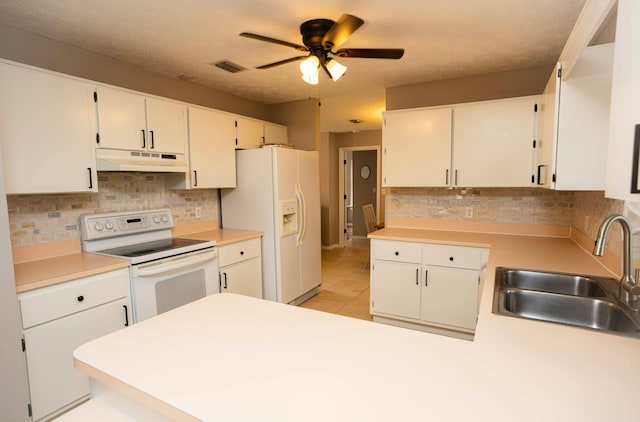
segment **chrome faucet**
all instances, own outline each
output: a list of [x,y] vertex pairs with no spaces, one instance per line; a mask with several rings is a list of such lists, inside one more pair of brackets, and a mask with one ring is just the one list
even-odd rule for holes
[[619,293],[620,299],[636,310],[640,310],[640,287],[631,272],[631,263],[632,259],[631,252],[631,226],[629,220],[624,216],[617,214],[613,214],[606,218],[601,224],[593,253],[596,256],[604,256],[605,240],[611,226],[615,221],[619,222],[623,230],[623,273],[620,280]]

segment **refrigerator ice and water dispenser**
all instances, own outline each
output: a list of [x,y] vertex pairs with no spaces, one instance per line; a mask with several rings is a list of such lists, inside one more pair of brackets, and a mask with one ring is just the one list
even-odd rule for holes
[[284,200],[280,202],[280,236],[282,237],[294,234],[296,234],[298,229],[297,214],[296,205],[297,205],[295,200]]

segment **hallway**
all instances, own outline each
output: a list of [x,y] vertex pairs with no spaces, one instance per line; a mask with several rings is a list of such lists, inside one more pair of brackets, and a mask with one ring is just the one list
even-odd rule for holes
[[356,238],[346,242],[346,248],[336,248],[322,251],[322,282],[319,294],[300,305],[302,307],[371,321],[372,317],[369,313],[369,268],[363,268],[367,260],[369,248],[369,240],[365,238]]

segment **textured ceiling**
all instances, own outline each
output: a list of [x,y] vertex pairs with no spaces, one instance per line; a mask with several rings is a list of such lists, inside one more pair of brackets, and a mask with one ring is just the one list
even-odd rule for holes
[[[394,86],[551,64],[556,61],[585,0],[365,0],[308,2],[283,0],[0,0],[0,22],[127,62],[172,77],[189,75],[194,83],[267,104],[273,104],[315,97],[322,100],[321,131],[343,131],[380,128],[380,112],[384,107],[385,88]],[[239,37],[240,32],[251,32],[300,44],[299,25],[306,20],[316,18],[338,19],[344,12],[363,18],[366,22],[342,47],[365,48],[404,48],[406,52],[402,60],[338,59],[349,68],[345,76],[335,83],[321,73],[319,86],[311,86],[301,80],[297,64],[292,63],[266,70],[254,70],[256,66],[300,55],[295,49]],[[225,59],[251,70],[234,74],[223,71],[209,64]],[[357,118],[366,121],[356,127],[347,120]]]

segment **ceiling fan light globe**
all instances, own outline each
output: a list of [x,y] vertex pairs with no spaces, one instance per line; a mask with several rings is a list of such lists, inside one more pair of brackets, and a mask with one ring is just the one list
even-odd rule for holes
[[315,56],[311,56],[306,59],[300,62],[299,68],[302,74],[310,77],[311,76],[318,73],[319,59]]
[[346,71],[347,67],[339,63],[334,59],[329,59],[326,64],[327,69],[331,75],[333,81],[337,81]]
[[316,72],[316,73],[312,75],[308,75],[302,74],[302,79],[307,83],[313,85],[317,85],[319,81],[318,72]]

